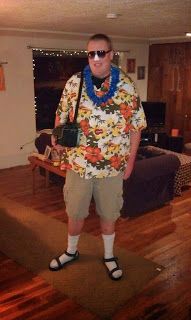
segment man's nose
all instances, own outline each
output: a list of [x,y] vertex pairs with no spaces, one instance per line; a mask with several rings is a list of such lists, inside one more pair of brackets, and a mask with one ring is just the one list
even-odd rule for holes
[[94,61],[99,61],[100,59],[97,53],[96,52],[94,59]]

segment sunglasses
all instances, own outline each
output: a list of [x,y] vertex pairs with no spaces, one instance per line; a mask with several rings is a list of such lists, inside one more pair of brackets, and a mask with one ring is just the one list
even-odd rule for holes
[[105,57],[107,53],[111,52],[112,51],[111,49],[107,51],[103,50],[93,51],[89,51],[87,54],[89,59],[94,59],[96,55],[100,58],[104,58]]

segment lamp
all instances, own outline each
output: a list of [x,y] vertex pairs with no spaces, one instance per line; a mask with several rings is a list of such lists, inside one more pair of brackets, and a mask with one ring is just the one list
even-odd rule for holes
[[174,137],[178,137],[179,135],[179,129],[175,128],[171,129],[171,136]]

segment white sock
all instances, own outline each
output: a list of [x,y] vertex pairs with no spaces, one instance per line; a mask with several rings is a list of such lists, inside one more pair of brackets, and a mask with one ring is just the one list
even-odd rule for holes
[[[77,250],[78,243],[80,235],[72,236],[68,234],[68,244],[67,249],[66,251],[71,254],[75,254],[75,253]],[[63,264],[73,259],[74,258],[67,256],[64,252],[59,258],[60,261],[62,265]],[[59,265],[58,264],[56,260],[54,258],[50,263],[50,267],[55,268]]]
[[[101,234],[103,235],[102,236],[104,244],[104,258],[107,259],[112,258],[114,257],[113,252],[113,248],[115,236],[115,233],[114,233],[110,235]],[[105,262],[105,263],[107,267],[110,271],[116,267],[116,265],[115,261],[111,262]],[[118,270],[112,273],[113,277],[117,278],[121,277],[122,273],[122,270]]]

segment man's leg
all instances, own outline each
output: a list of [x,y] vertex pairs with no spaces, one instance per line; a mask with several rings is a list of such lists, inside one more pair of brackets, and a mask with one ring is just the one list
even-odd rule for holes
[[100,222],[102,234],[106,235],[110,235],[114,233],[115,233],[115,222],[103,221],[105,220],[101,219]]
[[68,234],[71,236],[76,236],[80,234],[82,230],[84,223],[84,219],[79,219],[77,220],[69,217],[68,220]]
[[64,198],[66,207],[66,211],[68,215],[68,243],[66,251],[61,255],[52,260],[49,267],[52,271],[56,271],[61,269],[66,263],[76,259],[79,255],[77,248],[79,239],[84,223],[84,219],[88,216],[89,212],[89,205],[91,200],[92,194],[92,190],[91,181],[81,178],[78,174],[71,171],[67,171],[67,173],[64,188]]
[[120,214],[120,210],[123,204],[122,191],[123,183],[122,174],[121,172],[118,176],[105,178],[101,179],[96,179],[94,185],[93,193],[96,204],[96,208],[97,212],[100,216],[101,222],[100,220],[103,241],[104,243],[104,262],[108,270],[111,271],[113,270],[113,273],[109,273],[111,278],[120,279],[122,275],[122,271],[119,267],[113,253],[113,249],[115,237],[115,221],[119,218]]
[[116,267],[116,271],[113,271],[112,274],[112,278],[114,278],[117,280],[121,278],[122,276],[122,271],[119,267],[118,269],[118,265],[115,260],[113,252],[113,249],[115,237],[115,222],[110,222],[101,220],[100,223],[101,225],[102,237],[104,245],[104,262],[109,271],[115,270]]
[[[59,256],[59,260],[61,264],[62,265],[73,260],[76,256],[78,253],[77,248],[79,239],[84,223],[84,219],[77,220],[70,218],[68,220],[68,242],[67,249],[63,254]],[[50,263],[50,269],[53,270],[58,268],[59,267],[58,264],[59,264],[57,259],[53,259]]]

